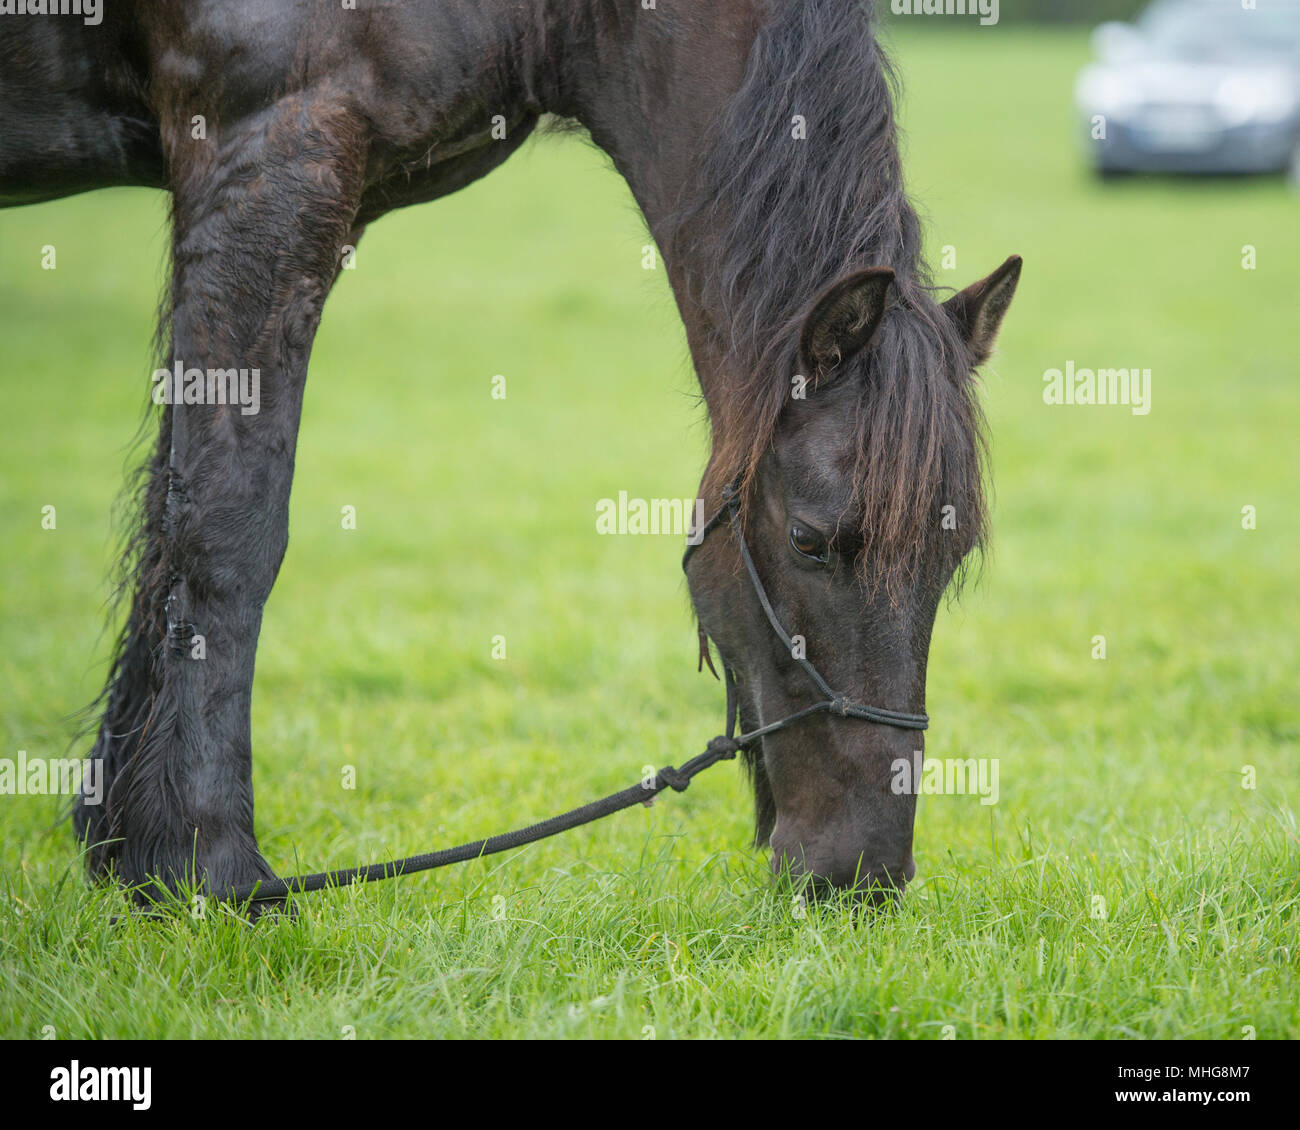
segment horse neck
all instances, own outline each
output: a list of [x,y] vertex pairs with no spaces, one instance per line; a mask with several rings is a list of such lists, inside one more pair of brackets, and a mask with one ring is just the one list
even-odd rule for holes
[[[715,118],[742,83],[753,43],[762,23],[766,0],[722,0],[685,7],[661,2],[652,10],[633,0],[612,6],[607,0],[557,0],[549,25],[548,58],[561,60],[559,74],[548,72],[553,94],[563,94],[547,108],[579,120],[621,173],[657,239],[680,208]],[[706,278],[711,269],[706,240],[674,240],[677,250],[659,238],[668,278],[680,311],[706,403],[725,376],[726,358],[716,345],[725,314],[707,306],[693,280]]]

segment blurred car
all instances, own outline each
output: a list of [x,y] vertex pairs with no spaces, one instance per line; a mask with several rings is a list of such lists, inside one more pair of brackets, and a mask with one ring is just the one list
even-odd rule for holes
[[[1249,173],[1288,170],[1300,178],[1300,0],[1256,0],[1257,8],[1244,8],[1241,0],[1156,0],[1131,24],[1106,22],[1092,33],[1097,60],[1079,73],[1075,101],[1084,118],[1086,143],[1098,172],[1157,171],[1199,173]],[[1095,118],[1104,118],[1104,137]]]

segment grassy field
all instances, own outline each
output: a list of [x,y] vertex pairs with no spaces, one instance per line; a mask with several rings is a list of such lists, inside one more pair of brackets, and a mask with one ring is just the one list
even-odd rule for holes
[[[985,387],[993,438],[995,545],[980,584],[939,618],[930,662],[928,755],[999,758],[1001,800],[922,796],[917,823],[918,876],[898,914],[863,922],[838,904],[801,910],[767,879],[765,854],[749,849],[750,805],[739,769],[717,768],[682,795],[541,845],[430,876],[309,897],[298,919],[250,930],[227,916],[109,925],[119,896],[86,888],[55,798],[0,796],[0,1035],[21,1037],[537,1037],[1297,1037],[1298,604],[1296,600],[1299,201],[1279,180],[1095,183],[1072,142],[1070,92],[1086,36],[998,27],[993,35],[899,34],[908,174],[934,249],[956,249],[940,280],[961,287],[1018,251],[1027,266]],[[695,672],[696,643],[674,537],[597,537],[594,503],[604,496],[693,496],[708,443],[681,330],[662,273],[641,268],[645,232],[625,188],[598,153],[571,139],[548,138],[466,193],[377,223],[331,299],[313,360],[299,450],[288,556],[264,623],[254,708],[257,827],[263,852],[281,874],[402,855],[527,823],[635,781],[646,764],[680,763],[721,727],[720,688]],[[142,414],[166,220],[162,196],[123,189],[0,214],[0,362],[7,402],[0,428],[0,756],[61,757],[75,728],[68,717],[100,689],[108,647],[104,608],[116,537],[111,512]],[[1041,375],[1067,363],[1152,369],[1152,411],[1044,405]],[[40,270],[43,245],[57,248],[57,270]],[[44,505],[57,507],[57,530],[41,529]],[[356,507],[357,530],[342,529],[341,507]]]

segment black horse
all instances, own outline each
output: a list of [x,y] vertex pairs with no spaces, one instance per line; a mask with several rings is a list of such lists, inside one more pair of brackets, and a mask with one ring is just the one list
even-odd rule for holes
[[[744,730],[786,718],[817,698],[804,659],[847,700],[919,715],[937,602],[985,532],[981,420],[971,372],[987,358],[1019,277],[1020,259],[940,303],[921,259],[919,222],[903,191],[888,67],[875,38],[870,7],[852,0],[388,0],[107,0],[96,23],[75,14],[0,16],[0,205],[18,205],[111,185],[153,186],[172,193],[171,291],[160,332],[165,368],[260,371],[259,411],[187,396],[162,408],[160,440],[146,470],[125,617],[92,754],[104,762],[107,802],[73,811],[92,873],[156,891],[194,882],[219,893],[273,876],[254,839],[250,702],[260,621],[287,544],[288,502],[308,359],[326,295],[363,227],[393,209],[453,193],[503,163],[547,113],[582,125],[627,180],[663,254],[710,416],[714,444],[700,492],[708,507],[736,498],[736,534],[711,537],[689,560],[688,578],[699,622],[735,680]],[[890,790],[891,765],[919,748],[916,732],[852,713],[825,711],[763,736],[746,751],[755,791],[758,842],[770,841],[774,863],[826,885],[900,891],[911,877],[915,796]],[[741,556],[744,544],[788,640],[773,631]]]

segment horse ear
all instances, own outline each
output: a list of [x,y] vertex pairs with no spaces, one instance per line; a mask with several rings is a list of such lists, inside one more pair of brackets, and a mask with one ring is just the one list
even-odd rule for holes
[[849,275],[832,284],[814,303],[802,330],[800,346],[802,360],[812,376],[831,372],[869,344],[879,327],[885,308],[889,288],[895,276],[891,267],[873,267]]
[[991,274],[947,299],[943,305],[971,350],[974,367],[983,364],[991,354],[998,331],[1016,289],[1022,266],[1021,256],[1013,255]]

